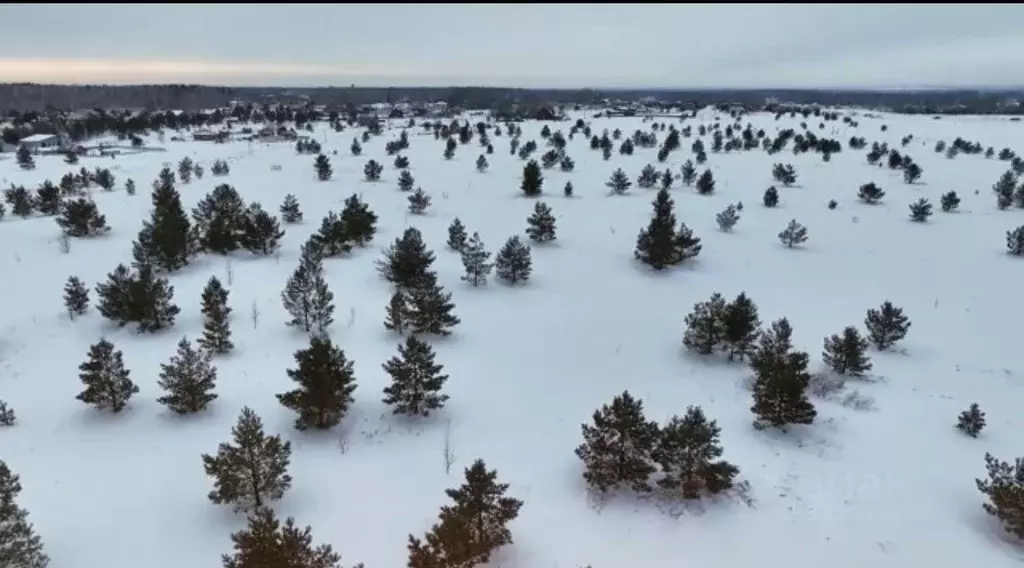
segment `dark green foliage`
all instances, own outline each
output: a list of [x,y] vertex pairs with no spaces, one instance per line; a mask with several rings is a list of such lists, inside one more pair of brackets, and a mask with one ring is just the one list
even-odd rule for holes
[[532,261],[530,247],[521,241],[518,236],[511,236],[495,256],[495,264],[496,276],[501,280],[509,284],[514,284],[528,281],[532,271]]
[[763,198],[763,203],[765,207],[772,208],[777,206],[779,199],[779,195],[777,190],[774,186],[770,186],[764,193]]
[[211,365],[209,352],[194,349],[187,338],[182,338],[177,345],[177,351],[167,364],[161,364],[161,371],[157,384],[168,393],[164,397],[157,398],[158,402],[165,405],[175,414],[189,414],[204,410],[217,396],[213,391],[217,378],[216,368]]
[[115,178],[109,169],[101,168],[97,168],[93,177],[96,184],[106,191],[111,191],[115,184]]
[[528,227],[526,231],[529,238],[535,242],[540,243],[550,242],[556,240],[556,220],[550,207],[546,203],[540,202],[536,202],[532,215],[527,219]]
[[534,197],[538,196],[542,193],[543,179],[540,166],[535,160],[531,160],[524,166],[522,175],[521,188],[524,195],[528,197]]
[[313,166],[318,180],[321,181],[327,181],[331,179],[333,175],[333,170],[329,158],[323,154],[319,154],[314,160]]
[[482,154],[476,159],[476,169],[480,172],[484,172],[489,168],[489,164],[485,156]]
[[861,186],[858,191],[858,196],[864,203],[871,204],[876,204],[885,196],[885,192],[873,182],[870,182]]
[[152,196],[153,209],[150,220],[144,223],[143,228],[149,235],[147,239],[140,239],[140,245],[146,248],[146,256],[156,268],[170,272],[181,268],[188,264],[189,260],[195,249],[195,235],[191,224],[182,207],[180,194],[168,180],[172,179],[169,169],[165,168],[154,188]]
[[706,169],[698,178],[695,185],[697,192],[701,195],[709,195],[713,193],[715,188],[715,181],[710,169]]
[[35,164],[34,159],[28,147],[21,145],[16,149],[16,161],[20,168],[24,170],[30,170],[35,168]]
[[412,190],[415,184],[415,180],[411,173],[407,169],[400,172],[398,180],[398,188],[400,191],[407,192]]
[[70,276],[64,287],[64,303],[70,319],[75,319],[76,316],[85,314],[87,312],[89,303],[88,291],[83,282],[75,276]]
[[372,241],[376,233],[377,216],[356,193],[345,200],[344,205],[340,218],[347,240],[357,246],[362,247]]
[[384,323],[385,329],[395,332],[400,335],[404,334],[411,324],[410,319],[410,311],[408,294],[402,289],[398,289],[392,294],[387,307],[387,311]]
[[353,156],[357,156],[361,155],[362,147],[359,141],[355,138],[353,138],[353,141],[350,147],[350,150]]
[[573,186],[571,182],[566,182],[564,187],[563,192],[564,197],[569,198],[573,197]]
[[310,238],[315,239],[320,250],[320,254],[325,257],[333,257],[350,251],[352,247],[349,238],[347,227],[340,217],[332,211],[328,211],[321,224],[320,231]]
[[379,180],[383,171],[383,165],[379,164],[376,160],[371,159],[364,165],[364,176],[367,182],[374,182]]
[[1008,253],[1014,256],[1024,256],[1024,224],[1006,233],[1006,245]]
[[683,339],[683,345],[687,348],[700,354],[707,355],[713,353],[719,346],[724,338],[725,330],[724,318],[726,313],[726,302],[720,293],[714,293],[707,302],[699,302],[695,304],[692,312],[685,318],[686,329]]
[[405,156],[400,155],[395,157],[394,164],[395,169],[405,169],[409,168],[410,163],[409,158]]
[[681,168],[681,178],[682,182],[685,186],[689,186],[693,184],[697,177],[697,172],[692,160],[687,160]]
[[634,255],[637,260],[658,270],[677,265],[698,255],[701,250],[700,239],[693,236],[692,231],[682,222],[677,232],[675,228],[674,202],[666,189],[659,190],[653,203],[653,214],[648,226],[639,233]]
[[916,162],[911,162],[911,163],[904,165],[903,172],[905,184],[914,184],[921,176],[923,172],[922,168]]
[[36,191],[36,197],[34,201],[35,208],[43,215],[55,215],[60,212],[61,202],[60,189],[47,179],[40,186]]
[[246,219],[246,205],[238,193],[231,185],[219,184],[192,209],[192,216],[199,247],[209,252],[220,254],[226,254],[240,247]]
[[285,308],[292,318],[286,325],[302,328],[305,332],[325,336],[327,328],[333,323],[333,294],[329,289],[323,273],[322,253],[318,242],[312,238],[303,245],[299,265],[287,282],[285,289],[282,293],[282,300]]
[[254,254],[261,255],[268,255],[277,251],[280,247],[280,240],[286,232],[281,229],[278,220],[263,209],[259,202],[252,202],[247,209],[243,222],[243,231],[240,239],[242,247]]
[[229,174],[230,169],[226,161],[222,160],[215,160],[211,167],[211,171],[212,175],[219,177],[224,176]]
[[806,228],[794,219],[789,222],[784,230],[779,233],[778,237],[783,244],[788,248],[792,248],[796,245],[805,242],[808,238]]
[[795,183],[797,178],[794,167],[790,164],[775,163],[773,167],[772,172],[773,179],[787,187]]
[[658,481],[658,486],[671,491],[678,491],[684,499],[697,499],[704,492],[716,494],[731,488],[735,477],[739,472],[737,467],[719,458],[723,452],[720,441],[720,428],[715,420],[708,421],[701,408],[690,406],[683,417],[673,416],[666,425],[661,428],[657,443],[652,453],[653,460],[661,466],[664,477]]
[[466,245],[467,241],[467,235],[466,228],[457,216],[448,227],[448,233],[447,246],[452,250],[461,253]]
[[98,343],[91,346],[88,353],[88,360],[79,366],[79,378],[86,388],[75,398],[102,410],[109,409],[117,414],[124,409],[132,395],[140,390],[130,379],[130,373],[124,366],[122,351],[115,350],[114,345],[103,338]]
[[229,316],[232,310],[227,304],[229,292],[222,285],[216,277],[211,277],[202,291],[202,313],[205,319],[203,336],[196,342],[204,349],[214,354],[225,354],[231,351],[234,346],[230,339],[231,333],[230,329]]
[[286,472],[290,462],[291,448],[290,442],[284,441],[278,436],[268,436],[264,433],[262,421],[251,408],[243,407],[237,423],[232,429],[233,444],[220,443],[216,456],[203,454],[202,459],[206,475],[215,478],[215,487],[207,496],[214,504],[233,504],[238,511],[262,506],[268,501],[280,499],[290,486],[292,479]]
[[637,179],[637,186],[643,188],[653,188],[658,183],[659,173],[652,164],[646,164]]
[[431,199],[429,195],[425,193],[421,187],[418,187],[413,193],[408,196],[408,211],[413,214],[420,214],[424,213],[431,203]]
[[610,177],[609,181],[605,184],[614,195],[622,195],[626,193],[633,183],[621,168],[617,168]]
[[456,149],[458,144],[454,138],[448,138],[446,141],[446,147],[444,151],[443,156],[446,160],[450,160],[454,157]]
[[191,159],[186,156],[179,161],[177,171],[178,177],[182,184],[186,184],[190,183],[194,165]]
[[422,237],[422,233],[414,227],[409,227],[404,232],[402,236],[394,241],[389,247],[384,250],[384,258],[376,262],[378,272],[384,279],[400,288],[415,288],[435,260],[434,254],[427,249]]
[[880,350],[887,349],[905,337],[911,324],[909,318],[904,315],[902,308],[895,307],[891,302],[885,301],[879,309],[868,309],[865,321],[866,328],[868,332],[868,339]]
[[234,548],[234,555],[222,555],[223,568],[340,568],[341,558],[328,543],[314,547],[312,543],[311,527],[300,529],[296,526],[293,518],[288,517],[282,527],[271,508],[260,507],[248,517],[248,524],[246,528],[230,535]]
[[728,358],[731,362],[735,357],[742,361],[746,356],[750,355],[760,334],[760,324],[757,305],[744,293],[740,293],[732,302],[727,305],[721,315],[722,327],[722,340],[723,347],[728,353]]
[[993,186],[993,190],[997,196],[997,205],[1000,210],[1004,210],[1010,207],[1012,204],[1017,182],[1017,174],[1012,169],[1005,172]]
[[627,487],[640,492],[650,491],[649,478],[655,470],[652,458],[659,436],[659,429],[656,422],[645,420],[642,401],[631,396],[627,390],[615,397],[610,406],[606,404],[593,414],[593,425],[582,424],[584,443],[575,450],[576,455],[583,461],[585,469],[583,476],[590,487],[602,493],[622,487]]
[[324,336],[312,336],[309,348],[295,352],[295,358],[299,368],[287,370],[288,376],[300,386],[296,389],[276,396],[282,405],[298,414],[295,424],[296,429],[302,431],[312,428],[321,430],[330,428],[340,423],[354,400],[352,394],[356,388],[353,362],[347,359],[343,350],[333,345],[330,339]]
[[955,191],[951,191],[942,195],[940,200],[941,208],[944,212],[951,212],[958,208],[960,202],[960,198]]
[[792,329],[785,318],[775,322],[762,334],[757,348],[751,357],[751,366],[755,373],[753,392],[754,404],[750,410],[757,416],[755,427],[783,427],[789,424],[811,424],[816,416],[816,412],[806,393],[810,378],[807,369],[809,357],[805,352],[793,351],[791,340]]
[[[13,426],[17,423],[17,418],[14,410],[4,401],[0,399],[0,426],[9,427]],[[0,557],[3,554],[2,549],[2,538],[0,538]],[[0,494],[0,499],[3,499],[2,494]],[[0,520],[0,524],[2,524],[3,520]]]
[[976,484],[979,490],[988,497],[989,502],[982,505],[985,511],[989,514],[994,516],[1002,522],[1006,531],[1018,537],[1024,538],[1024,458],[1017,458],[1013,464],[1000,461],[990,454],[986,453],[985,458],[988,480],[977,479]]
[[716,222],[722,231],[727,232],[731,231],[740,218],[738,210],[735,204],[730,204],[722,211],[716,215]]
[[563,155],[560,160],[559,165],[561,171],[569,173],[575,169],[575,162],[572,158],[567,155]]
[[11,207],[11,214],[24,218],[31,216],[35,206],[34,200],[26,188],[22,186],[14,186],[4,191],[4,199]]
[[976,438],[986,425],[985,414],[980,408],[977,403],[972,403],[967,410],[961,412],[958,418],[957,428],[972,438]]
[[836,334],[826,338],[824,342],[823,362],[838,374],[856,377],[863,377],[872,367],[866,352],[868,345],[868,341],[862,337],[856,328],[848,325],[843,331],[841,336]]
[[403,346],[399,346],[399,352],[382,365],[383,369],[392,379],[392,383],[384,389],[383,403],[391,406],[394,414],[428,417],[431,411],[441,409],[449,397],[440,392],[449,375],[441,373],[443,366],[434,362],[435,355],[430,345],[411,335]]
[[17,505],[17,500],[22,488],[18,475],[12,472],[5,462],[0,461],[0,528],[0,564],[6,568],[46,568],[50,561],[44,550],[41,538],[35,534],[34,527],[28,520],[28,512]]
[[303,217],[297,198],[292,194],[287,194],[280,208],[282,219],[285,223],[292,224],[301,222]]
[[920,198],[909,206],[910,212],[910,220],[917,222],[925,222],[932,214],[932,204],[924,197]]
[[488,471],[483,461],[478,459],[465,472],[465,482],[460,488],[445,490],[447,494],[455,503],[441,507],[439,520],[425,536],[425,542],[410,535],[408,544],[409,558],[407,566],[414,568],[470,567],[487,563],[493,551],[502,546],[512,544],[512,537],[507,525],[518,516],[523,501],[505,496],[509,484],[498,483],[495,469]]
[[470,283],[476,287],[486,282],[488,276],[493,268],[493,263],[488,262],[491,255],[485,248],[483,243],[478,233],[474,232],[472,236],[469,240],[463,247],[461,251],[462,262],[464,267],[465,273],[461,279]]
[[413,334],[426,334],[442,336],[447,336],[451,334],[451,329],[460,323],[460,319],[453,314],[454,305],[451,300],[452,295],[444,290],[437,282],[436,273],[427,270],[418,280],[416,286],[408,290],[408,312],[407,316],[409,327]]
[[121,327],[129,323],[137,323],[139,332],[155,332],[172,325],[180,309],[172,303],[173,297],[173,288],[166,279],[156,277],[148,265],[140,266],[136,272],[132,273],[123,265],[119,265],[108,277],[107,282],[97,285],[97,309],[103,317],[112,321]]

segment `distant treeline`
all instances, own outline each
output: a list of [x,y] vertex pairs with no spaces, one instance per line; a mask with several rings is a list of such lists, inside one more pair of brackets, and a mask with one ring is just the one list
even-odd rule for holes
[[879,91],[769,90],[672,90],[520,89],[477,87],[416,88],[404,87],[328,87],[306,88],[258,87],[228,87],[174,84],[121,86],[105,85],[46,85],[26,83],[0,84],[0,111],[74,110],[95,108],[168,109],[194,110],[223,106],[231,101],[296,103],[306,100],[325,105],[358,105],[405,100],[412,102],[443,101],[462,108],[494,109],[514,103],[527,104],[535,103],[590,104],[605,100],[632,101],[649,98],[663,102],[687,103],[702,106],[710,104],[731,103],[760,108],[769,97],[785,103],[853,106],[890,109],[894,111],[936,114],[978,114],[1003,113],[1024,114],[1020,105],[1005,107],[1007,100],[1024,97],[1024,91],[935,90],[921,91]]

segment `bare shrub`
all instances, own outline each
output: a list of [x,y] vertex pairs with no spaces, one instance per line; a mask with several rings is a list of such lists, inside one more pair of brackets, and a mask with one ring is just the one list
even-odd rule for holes
[[856,410],[864,411],[875,410],[874,398],[868,395],[863,394],[857,390],[852,390],[843,397],[842,402],[842,406]]
[[233,285],[233,264],[231,258],[227,257],[225,261],[226,281],[229,286]]
[[257,329],[260,317],[260,313],[257,300],[254,298],[251,304],[251,317],[253,324],[254,329]]
[[445,473],[449,474],[456,457],[453,443],[451,439],[451,419],[446,422],[444,437],[443,456]]
[[846,385],[846,381],[845,377],[831,373],[825,372],[811,374],[809,385],[810,392],[815,396],[822,399],[828,399],[842,391]]

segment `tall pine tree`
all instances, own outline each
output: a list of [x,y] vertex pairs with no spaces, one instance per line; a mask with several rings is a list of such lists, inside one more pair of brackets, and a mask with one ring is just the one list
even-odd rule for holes
[[658,440],[659,430],[657,423],[647,420],[644,415],[642,401],[631,396],[627,390],[615,397],[610,405],[605,405],[593,414],[593,425],[582,424],[584,443],[575,450],[576,455],[583,461],[585,468],[583,476],[588,485],[602,493],[621,487],[628,487],[636,491],[646,492],[651,489],[648,481],[655,468],[652,461],[652,455]]
[[288,376],[299,385],[299,388],[277,395],[279,402],[299,415],[295,423],[296,429],[302,431],[312,428],[317,429],[328,429],[336,425],[341,421],[354,399],[352,394],[356,388],[353,362],[347,360],[344,351],[334,345],[328,337],[313,336],[308,348],[297,351],[295,357],[298,367],[287,371]]
[[384,389],[384,403],[391,406],[394,414],[428,417],[431,411],[441,408],[449,397],[440,392],[449,375],[442,374],[443,366],[435,363],[433,351],[430,345],[411,335],[404,345],[399,346],[399,352],[382,365],[383,369],[392,377],[392,383]]
[[311,529],[308,525],[303,530],[296,526],[293,518],[288,517],[282,526],[272,510],[266,507],[259,507],[248,519],[247,527],[231,535],[235,553],[231,555],[223,555],[223,568],[341,568],[340,563],[341,558],[328,543],[313,547]]
[[50,561],[44,550],[41,538],[35,534],[34,527],[28,520],[28,512],[16,503],[22,489],[19,476],[11,471],[7,464],[0,459],[0,566],[7,568],[46,568]]
[[194,235],[190,221],[181,204],[181,196],[174,186],[174,177],[169,168],[164,168],[154,186],[152,197],[153,208],[150,220],[144,223],[144,230],[150,231],[148,256],[152,261],[156,268],[167,271],[173,271],[186,266],[195,249],[193,242]]
[[230,329],[229,316],[232,310],[227,304],[229,293],[215,276],[212,276],[204,288],[202,294],[202,312],[205,321],[203,335],[197,342],[201,347],[213,354],[225,354],[231,351],[234,346],[230,339],[231,333]]
[[408,304],[409,308],[408,317],[409,326],[414,334],[425,334],[447,336],[451,334],[451,329],[462,321],[452,313],[454,306],[451,293],[445,292],[442,286],[437,283],[437,275],[432,271],[428,271],[422,276],[418,285],[408,291]]
[[302,328],[306,333],[324,334],[333,321],[333,295],[328,288],[323,272],[323,266],[320,246],[313,239],[303,245],[299,266],[288,281],[282,295],[283,305],[292,317],[288,325]]
[[105,339],[101,340],[90,347],[87,360],[79,366],[79,378],[86,387],[76,398],[81,401],[93,405],[102,410],[109,409],[116,413],[124,409],[132,395],[138,393],[139,389],[130,379],[130,373],[124,366],[122,351],[115,350],[114,345]]
[[183,337],[178,344],[176,353],[167,364],[161,364],[161,371],[157,384],[168,393],[164,397],[157,398],[158,402],[165,405],[175,414],[189,414],[204,410],[217,396],[213,391],[217,378],[216,368],[211,365],[209,355],[206,351],[194,349],[188,339]]
[[215,456],[204,454],[202,458],[206,475],[215,478],[215,486],[208,496],[214,504],[233,504],[237,510],[263,506],[268,501],[280,499],[290,486],[292,479],[287,473],[291,452],[290,442],[284,441],[278,436],[268,436],[264,433],[262,421],[251,408],[243,407],[238,422],[232,429],[233,444],[221,443]]
[[768,426],[784,428],[788,424],[811,424],[816,416],[816,412],[806,393],[810,378],[807,369],[809,357],[805,352],[792,351],[791,338],[792,329],[786,319],[776,321],[762,336],[757,349],[751,359],[751,365],[755,372],[755,382],[753,390],[754,404],[750,410],[758,417],[754,427],[761,428]]

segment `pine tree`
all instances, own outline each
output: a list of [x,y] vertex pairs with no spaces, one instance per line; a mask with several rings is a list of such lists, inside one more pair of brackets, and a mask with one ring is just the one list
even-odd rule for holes
[[31,170],[35,168],[35,164],[34,159],[29,149],[24,145],[19,145],[16,151],[16,161],[20,168],[24,170]]
[[16,425],[17,418],[14,410],[9,406],[7,402],[0,400],[0,426],[5,426],[9,427]]
[[715,181],[710,169],[706,169],[696,181],[696,185],[695,185],[697,192],[701,195],[709,195],[713,193],[715,189]]
[[469,282],[475,287],[485,283],[494,265],[487,261],[490,259],[491,253],[486,250],[482,241],[478,233],[474,233],[462,250],[462,262],[464,267],[465,273],[461,280]]
[[400,155],[395,157],[394,163],[394,167],[400,170],[409,168],[410,164],[409,157]]
[[310,239],[302,248],[299,265],[288,281],[282,295],[282,300],[285,308],[293,318],[287,324],[301,328],[306,332],[322,336],[333,322],[333,294],[329,289],[324,274],[320,247],[316,241]]
[[686,186],[691,186],[695,181],[697,177],[697,172],[692,160],[687,160],[681,168],[681,177],[682,183]]
[[772,208],[777,206],[779,199],[779,195],[777,190],[774,186],[770,186],[764,193],[762,201],[765,207]]
[[409,299],[407,294],[404,290],[400,288],[393,293],[389,301],[384,325],[387,330],[395,332],[401,336],[410,326],[410,315]]
[[434,254],[426,248],[421,232],[416,227],[409,227],[391,245],[384,250],[384,258],[378,261],[376,265],[378,272],[384,279],[400,288],[415,288],[435,260]]
[[26,188],[22,186],[14,186],[4,191],[4,197],[6,202],[11,205],[11,213],[23,218],[27,218],[31,216],[35,207],[35,203],[32,196]]
[[661,430],[657,443],[652,453],[653,460],[661,466],[664,477],[658,481],[658,485],[667,490],[678,491],[684,499],[696,499],[705,491],[711,494],[717,494],[732,487],[734,478],[739,472],[738,468],[723,460],[716,460],[724,453],[719,438],[721,429],[715,420],[708,421],[700,407],[689,406],[684,417],[673,416]]
[[868,341],[861,336],[856,328],[851,325],[843,329],[842,335],[835,334],[825,339],[824,345],[823,362],[838,374],[861,378],[872,366],[866,354]]
[[301,222],[303,217],[297,198],[292,194],[287,194],[280,208],[280,212],[285,223],[292,224]]
[[261,507],[268,501],[280,499],[290,486],[292,479],[287,473],[291,452],[290,442],[283,441],[279,435],[268,436],[264,433],[262,421],[250,407],[243,407],[237,423],[232,429],[233,444],[221,443],[215,456],[203,453],[202,458],[206,475],[215,478],[215,487],[207,496],[214,504],[233,504],[237,510],[246,510],[253,507]]
[[319,154],[314,160],[314,168],[318,180],[323,182],[331,179],[333,175],[333,170],[329,158],[323,154]]
[[524,166],[522,176],[521,189],[524,195],[528,197],[535,197],[541,195],[542,192],[543,178],[540,167],[535,160],[531,160]]
[[960,202],[960,198],[955,191],[951,191],[942,195],[940,200],[941,208],[945,212],[951,212],[958,208]]
[[783,427],[789,424],[811,424],[816,416],[816,412],[806,393],[810,378],[806,370],[810,358],[806,353],[793,351],[791,341],[792,330],[787,320],[782,319],[775,322],[761,336],[758,348],[751,357],[751,365],[755,373],[753,392],[754,404],[750,410],[758,417],[754,427],[761,428],[768,426]]
[[74,319],[76,316],[86,314],[89,302],[88,291],[83,282],[75,276],[70,276],[65,285],[64,290],[64,303],[70,319]]
[[868,337],[878,350],[887,349],[905,337],[911,324],[909,318],[904,315],[902,308],[895,307],[891,302],[886,300],[878,310],[868,309],[865,324],[868,333]]
[[202,292],[202,311],[205,321],[203,335],[197,342],[202,348],[213,354],[225,354],[231,351],[234,347],[230,339],[231,333],[230,329],[229,316],[232,310],[227,304],[229,292],[225,289],[217,278],[213,276],[208,281]]
[[130,372],[124,368],[123,355],[121,351],[116,351],[113,344],[103,338],[89,348],[88,360],[79,366],[79,378],[86,387],[76,398],[81,401],[93,405],[102,410],[109,409],[117,414],[125,408],[130,397],[140,390],[130,379]]
[[730,361],[736,358],[742,361],[744,357],[750,354],[760,334],[760,323],[757,306],[745,293],[740,293],[733,301],[726,306],[721,319],[723,327],[722,338],[723,347],[728,351],[728,357]]
[[876,204],[885,196],[885,192],[878,186],[872,182],[861,186],[858,191],[858,196],[864,203],[871,204]]
[[573,187],[572,183],[567,181],[564,187],[563,192],[564,197],[569,198],[573,198]]
[[988,480],[977,479],[976,484],[980,492],[986,495],[990,502],[983,504],[983,508],[987,513],[996,517],[1002,522],[1006,531],[1019,537],[1024,537],[1024,458],[1017,458],[1013,464],[1000,461],[987,452],[985,458]]
[[152,229],[147,255],[153,261],[154,267],[167,271],[174,271],[187,265],[194,250],[192,226],[182,207],[180,194],[173,185],[173,176],[168,168],[164,168],[158,181],[155,185],[152,197],[153,208],[150,219],[143,227]]
[[1006,236],[1006,245],[1008,253],[1014,256],[1024,256],[1024,224],[1011,231],[1007,231]]
[[462,253],[467,243],[467,232],[465,227],[459,218],[457,216],[448,227],[448,234],[447,245],[451,250]]
[[631,186],[632,182],[622,169],[619,168],[614,171],[609,180],[605,185],[610,189],[611,193],[618,195],[622,195],[626,193]]
[[427,334],[443,336],[451,335],[450,329],[459,324],[461,320],[453,314],[454,305],[451,300],[452,295],[444,290],[438,283],[434,272],[428,271],[420,279],[417,285],[409,290],[408,297],[409,312],[408,321],[413,334]]
[[377,216],[366,203],[361,200],[358,194],[354,194],[345,200],[343,209],[340,216],[340,220],[344,228],[346,239],[356,245],[362,247],[372,241],[376,233]]
[[431,199],[429,195],[425,193],[421,187],[418,187],[408,198],[408,209],[410,213],[418,215],[424,213],[431,203]]
[[34,205],[39,212],[44,215],[56,215],[60,210],[61,206],[60,189],[50,181],[46,180],[36,189],[36,197],[34,200]]
[[235,553],[231,555],[222,555],[223,568],[267,568],[271,567],[292,568],[340,568],[341,558],[328,543],[313,547],[311,530],[310,526],[300,529],[296,526],[293,518],[288,517],[282,527],[271,508],[259,507],[248,518],[248,524],[246,528],[231,535]]
[[254,254],[265,255],[271,254],[280,248],[280,240],[286,232],[281,229],[278,220],[265,211],[258,202],[253,202],[248,207],[243,222],[243,233],[241,237],[241,244],[245,249]]
[[776,163],[773,167],[772,171],[773,179],[787,187],[795,183],[796,179],[796,175],[795,170],[791,164]]
[[645,165],[637,179],[637,185],[641,188],[653,188],[658,183],[659,173],[652,164]]
[[149,266],[141,266],[131,284],[131,305],[135,317],[132,321],[137,322],[139,331],[153,333],[173,325],[180,308],[172,303],[174,289],[166,278],[157,278]]
[[671,188],[674,180],[674,176],[671,169],[667,169],[660,175],[661,183],[661,188],[667,190]]
[[652,204],[654,212],[647,228],[642,230],[638,235],[636,249],[634,255],[636,259],[658,270],[677,264],[680,260],[676,243],[674,203],[667,190],[660,190]]
[[75,199],[69,199],[63,203],[61,213],[55,219],[56,224],[60,227],[63,233],[69,237],[84,238],[102,235],[108,233],[110,229],[106,222],[105,216],[100,214],[95,203],[88,199],[82,197]]
[[411,335],[404,345],[399,347],[399,352],[382,365],[384,370],[392,379],[392,383],[384,389],[384,403],[393,407],[393,414],[428,417],[431,411],[441,409],[449,397],[440,392],[449,375],[441,373],[443,366],[434,362],[435,355],[430,345]]
[[213,391],[217,378],[216,368],[211,365],[209,354],[205,351],[194,349],[188,339],[183,337],[177,345],[177,351],[167,364],[161,364],[161,372],[159,376],[158,385],[168,393],[156,401],[165,405],[175,414],[189,414],[204,410],[217,396]]
[[700,354],[707,355],[713,353],[720,345],[724,338],[725,330],[725,324],[724,320],[727,310],[727,305],[720,293],[714,293],[708,301],[695,303],[693,310],[685,319],[686,329],[683,339],[683,345],[687,348]]
[[353,138],[353,141],[350,147],[350,150],[353,156],[357,156],[361,155],[362,150],[362,146],[356,138]]
[[624,486],[644,493],[651,489],[648,480],[655,468],[652,462],[652,456],[659,437],[659,429],[656,422],[645,420],[642,401],[631,396],[627,390],[620,395],[615,397],[610,406],[606,404],[593,414],[593,425],[582,424],[584,443],[575,450],[576,455],[583,461],[585,469],[583,476],[588,485],[602,493]]
[[528,281],[532,271],[531,249],[528,245],[522,242],[518,236],[511,236],[496,255],[494,265],[497,278],[509,284],[514,284]]
[[739,214],[735,205],[730,204],[726,209],[716,215],[716,221],[721,230],[727,232],[733,228],[740,218]]
[[911,220],[917,222],[925,222],[932,214],[932,204],[925,198],[920,198],[909,206]]
[[969,408],[961,413],[958,419],[957,428],[972,438],[976,438],[986,424],[985,417],[985,413],[982,411],[977,403],[972,403]]
[[113,272],[107,274],[107,281],[96,286],[97,300],[97,309],[101,316],[112,321],[121,327],[132,321],[135,321],[135,311],[132,301],[131,291],[133,278],[127,267],[123,265],[118,265]]
[[415,184],[415,180],[411,173],[407,170],[402,170],[398,178],[398,190],[404,192],[408,192],[412,190]]
[[17,505],[17,500],[22,489],[19,476],[12,472],[6,463],[0,460],[0,566],[7,568],[47,568],[50,558],[45,554],[41,538],[35,534],[34,527],[28,520],[28,512]]
[[289,377],[300,386],[296,389],[276,396],[283,406],[299,414],[294,426],[297,430],[303,431],[309,428],[320,429],[328,429],[338,424],[347,412],[354,399],[352,394],[356,388],[353,363],[347,359],[343,350],[333,345],[330,339],[324,336],[312,336],[309,348],[295,352],[294,356],[298,365],[297,369],[287,371]]
[[540,243],[550,242],[556,240],[556,220],[550,207],[545,203],[539,201],[535,203],[533,214],[526,220],[529,226],[526,231],[529,238],[535,242]]
[[333,257],[350,251],[352,247],[349,237],[349,233],[348,228],[338,215],[329,210],[323,219],[318,233],[311,237],[316,242],[321,254],[325,257]]
[[489,165],[485,155],[481,154],[476,161],[476,167],[477,171],[483,173],[488,169]]
[[246,206],[239,193],[229,184],[219,184],[193,208],[192,213],[198,244],[203,250],[219,254],[226,254],[239,248],[245,232],[246,215]]
[[790,248],[807,241],[807,229],[793,218],[783,231],[779,233],[778,237],[783,244]]
[[179,180],[184,184],[190,183],[193,171],[193,163],[191,159],[186,156],[179,161],[177,171]]

